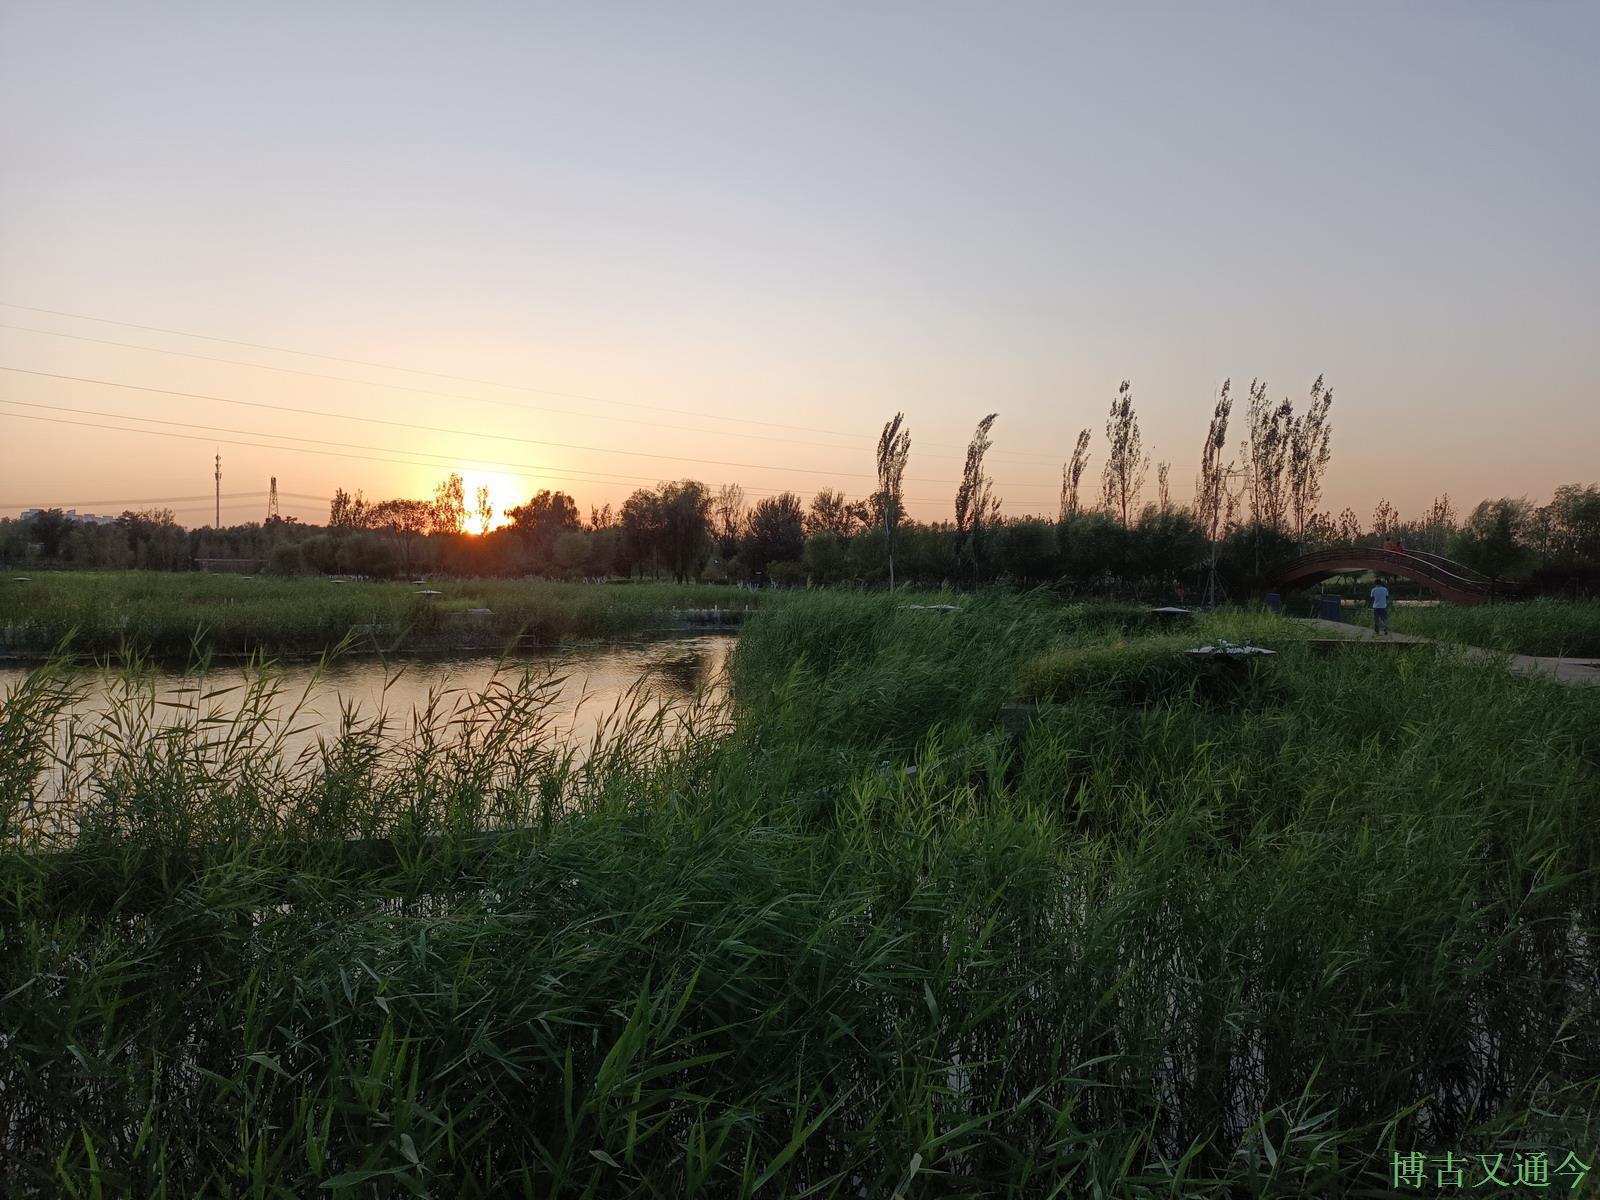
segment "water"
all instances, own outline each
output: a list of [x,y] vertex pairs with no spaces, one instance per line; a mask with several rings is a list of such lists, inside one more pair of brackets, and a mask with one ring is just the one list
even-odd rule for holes
[[[649,707],[688,699],[703,689],[714,693],[726,687],[726,666],[736,635],[719,633],[653,640],[580,646],[506,659],[484,656],[439,659],[351,658],[329,664],[288,663],[275,666],[271,673],[279,685],[278,708],[287,720],[288,710],[302,700],[283,745],[293,752],[337,732],[345,704],[367,717],[384,714],[398,733],[411,723],[412,716],[434,702],[451,713],[497,678],[515,677],[524,671],[561,680],[551,688],[548,714],[557,737],[579,747],[589,742],[606,718],[639,687]],[[177,723],[196,710],[225,717],[237,713],[249,676],[243,664],[214,665],[204,677],[172,667],[152,667],[140,681],[156,695],[155,722]],[[74,710],[88,721],[108,711],[119,679],[106,668],[84,668],[87,691]],[[0,701],[29,673],[26,667],[0,666]]]

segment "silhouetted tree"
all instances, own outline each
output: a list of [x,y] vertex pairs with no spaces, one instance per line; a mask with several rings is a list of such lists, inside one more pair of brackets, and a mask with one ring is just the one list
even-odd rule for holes
[[1203,447],[1201,467],[1196,480],[1194,509],[1198,521],[1208,540],[1215,545],[1220,538],[1226,513],[1227,485],[1232,466],[1222,457],[1226,448],[1232,401],[1230,393],[1231,380],[1225,380],[1220,389]]
[[458,534],[464,530],[466,514],[466,503],[463,481],[459,473],[453,473],[437,486],[433,503],[433,515],[432,532]]
[[1415,521],[1398,525],[1392,531],[1394,535],[1411,547],[1438,554],[1446,554],[1457,531],[1457,521],[1453,504],[1448,495],[1444,494],[1436,497],[1423,517]]
[[490,488],[486,485],[478,485],[475,496],[475,515],[479,521],[479,534],[488,534],[494,514],[494,510],[490,497]]
[[1305,412],[1290,421],[1288,456],[1288,492],[1297,537],[1304,540],[1307,520],[1316,510],[1321,498],[1322,481],[1331,457],[1331,424],[1329,413],[1333,399],[1333,389],[1325,389],[1323,376],[1319,375],[1313,383]]
[[1142,451],[1141,435],[1133,405],[1130,380],[1123,380],[1110,408],[1106,429],[1108,444],[1107,459],[1102,478],[1102,492],[1106,508],[1116,514],[1124,526],[1128,526],[1148,471],[1149,459]]
[[1232,405],[1231,379],[1225,379],[1219,391],[1203,447],[1201,464],[1195,486],[1194,515],[1199,528],[1208,545],[1209,569],[1203,594],[1203,604],[1214,605],[1220,601],[1218,563],[1222,536],[1232,516],[1236,498],[1230,487],[1237,475],[1234,463],[1224,460]]
[[1535,512],[1533,524],[1543,553],[1555,562],[1600,566],[1600,486],[1572,484],[1557,486],[1550,502]]
[[1279,531],[1283,529],[1288,506],[1287,487],[1287,467],[1292,435],[1293,415],[1292,406],[1287,399],[1274,406],[1267,398],[1267,383],[1263,380],[1252,380],[1248,411],[1249,430],[1244,449],[1247,469],[1246,481],[1252,524],[1260,528]]
[[1090,456],[1088,450],[1091,434],[1090,429],[1084,428],[1079,431],[1073,453],[1069,462],[1063,466],[1063,480],[1059,516],[1060,520],[1065,521],[1077,515],[1080,510],[1080,484]]
[[624,570],[631,571],[647,564],[653,574],[660,571],[663,556],[664,522],[660,497],[657,492],[649,489],[638,489],[624,501],[619,514],[619,526],[622,532],[622,551]]
[[[711,531],[711,497],[703,483],[688,479],[659,484],[655,494],[655,521],[654,531],[659,560],[680,583],[697,574],[709,550]],[[627,510],[625,505],[624,520],[626,524]]]
[[992,444],[989,434],[998,415],[992,412],[980,420],[967,449],[962,478],[955,500],[955,514],[958,557],[963,546],[970,560],[975,578],[979,569],[979,542],[984,525],[998,512],[998,501],[992,495],[992,481],[983,468],[983,458]]
[[542,489],[524,503],[507,509],[503,514],[509,523],[508,527],[533,570],[542,573],[550,570],[554,564],[554,551],[559,538],[565,533],[579,530],[581,526],[578,507],[574,499],[565,492]]
[[909,455],[910,441],[909,430],[903,428],[904,413],[898,413],[885,425],[880,437],[877,450],[877,471],[879,488],[876,499],[880,519],[884,528],[888,562],[889,585],[892,591],[895,585],[895,530],[903,511],[903,478]]
[[994,561],[1000,572],[1021,586],[1030,586],[1049,582],[1059,575],[1058,524],[1031,516],[997,523],[990,531],[990,560]]
[[1354,546],[1359,544],[1364,536],[1364,531],[1358,515],[1353,509],[1348,506],[1342,510],[1338,520],[1336,533],[1338,541],[1343,545]]
[[51,508],[31,514],[26,520],[27,536],[40,547],[41,554],[46,559],[59,557],[66,542],[73,529],[73,522],[61,508]]
[[371,527],[370,506],[359,490],[353,495],[340,487],[335,492],[330,505],[329,528],[362,529]]
[[811,534],[806,538],[802,560],[809,578],[818,585],[837,583],[846,577],[849,570],[849,544],[843,537],[829,530],[822,530]]
[[543,542],[552,542],[559,532],[581,528],[581,524],[575,500],[565,492],[545,489],[538,492],[526,502],[506,510],[505,515],[513,530]]
[[771,567],[778,563],[800,563],[805,547],[804,521],[805,515],[800,498],[790,491],[779,495],[762,499],[752,509],[748,520],[743,557],[754,578],[764,582],[769,580]]
[[733,555],[743,528],[745,513],[745,496],[742,487],[737,482],[721,485],[712,502],[712,511],[716,533],[720,541],[720,551],[725,556]]
[[1319,511],[1313,514],[1306,520],[1302,540],[1308,547],[1324,548],[1339,544],[1339,531],[1333,519],[1328,513]]
[[1522,575],[1534,565],[1534,555],[1529,543],[1534,521],[1533,508],[1526,499],[1501,498],[1479,502],[1452,543],[1451,556],[1495,580]]
[[1170,592],[1174,583],[1197,575],[1207,561],[1209,548],[1202,529],[1192,513],[1170,507],[1164,510],[1157,505],[1147,505],[1127,540],[1127,559],[1124,570],[1138,583],[1164,593]]
[[1400,523],[1399,513],[1387,498],[1381,498],[1375,508],[1372,523],[1372,533],[1375,537],[1382,538],[1389,537]]
[[1064,578],[1077,588],[1097,590],[1110,585],[1126,563],[1130,531],[1118,522],[1114,515],[1102,509],[1080,512],[1059,526],[1059,554]]
[[830,533],[839,538],[847,539],[853,534],[866,516],[865,506],[860,503],[850,503],[843,493],[825,488],[818,491],[812,500],[806,520],[807,534]]

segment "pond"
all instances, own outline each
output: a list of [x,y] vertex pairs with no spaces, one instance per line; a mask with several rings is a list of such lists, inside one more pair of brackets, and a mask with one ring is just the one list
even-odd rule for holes
[[[618,708],[638,704],[650,713],[669,703],[688,700],[700,692],[719,693],[726,687],[726,665],[736,638],[734,634],[715,633],[659,639],[570,646],[532,655],[437,658],[347,658],[326,663],[288,662],[272,666],[274,721],[286,727],[282,745],[291,754],[337,733],[347,707],[365,718],[384,715],[395,733],[402,733],[422,711],[452,715],[498,680],[509,683],[527,672],[543,682],[544,710],[553,737],[582,748]],[[159,665],[139,674],[140,687],[157,702],[143,707],[153,725],[192,722],[197,712],[231,719],[246,701],[252,672],[238,663],[212,665],[204,675]],[[90,725],[116,707],[112,698],[126,686],[119,672],[101,666],[84,668],[77,682],[88,685],[73,710]],[[29,675],[27,666],[0,665],[0,703]]]

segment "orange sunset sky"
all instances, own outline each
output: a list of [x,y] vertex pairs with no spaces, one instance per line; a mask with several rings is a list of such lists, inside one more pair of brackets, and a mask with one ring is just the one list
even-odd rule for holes
[[1369,515],[1381,496],[1411,517],[1442,491],[1464,507],[1489,494],[1545,498],[1556,483],[1600,478],[1600,86],[1592,69],[1600,10],[1582,5],[511,5],[103,5],[8,4],[0,18],[0,438],[0,516],[40,503],[112,512],[160,501],[189,525],[211,521],[212,454],[223,454],[224,522],[259,518],[272,474],[288,514],[320,521],[335,487],[421,497],[450,469],[489,485],[501,509],[546,486],[571,491],[585,511],[666,477],[742,483],[748,493],[871,490],[876,430],[902,409],[914,436],[906,490],[917,518],[949,517],[964,442],[983,413],[999,412],[990,467],[1007,514],[1055,512],[1062,461],[1082,425],[1096,430],[1089,476],[1098,480],[1106,410],[1122,377],[1132,379],[1147,448],[1187,499],[1216,388],[1230,375],[1239,398],[1252,375],[1299,400],[1320,372],[1336,390],[1334,452],[1324,506]]

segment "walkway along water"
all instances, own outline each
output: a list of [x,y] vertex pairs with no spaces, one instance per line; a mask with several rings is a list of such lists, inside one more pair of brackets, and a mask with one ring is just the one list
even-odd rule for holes
[[[1468,658],[1483,661],[1503,660],[1511,672],[1524,677],[1541,678],[1572,685],[1600,685],[1600,659],[1538,656],[1505,653],[1472,646],[1458,646]],[[1348,640],[1377,640],[1377,636],[1371,628],[1318,618],[1293,618]],[[1390,634],[1382,641],[1403,644],[1432,644],[1434,640],[1413,635]],[[1454,643],[1437,643],[1443,645],[1458,645]]]

